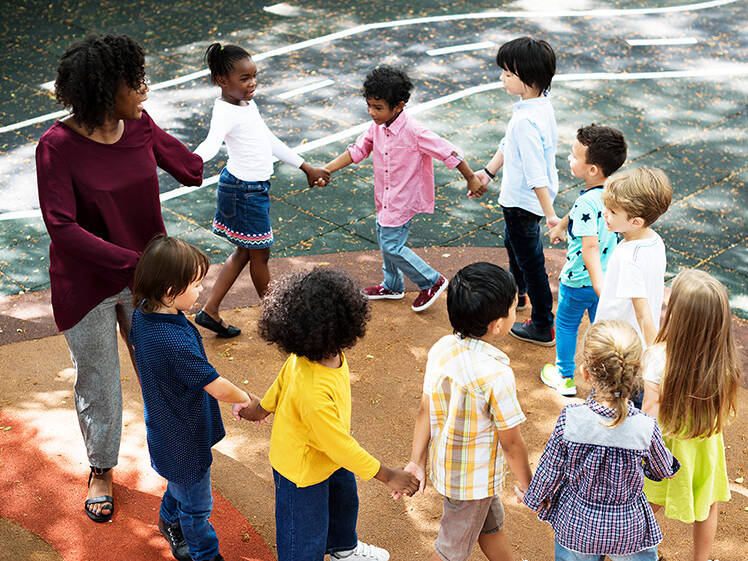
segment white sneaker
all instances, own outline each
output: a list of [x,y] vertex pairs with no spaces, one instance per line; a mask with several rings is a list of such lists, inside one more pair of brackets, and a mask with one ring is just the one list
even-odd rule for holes
[[345,552],[338,552],[330,554],[331,559],[344,559],[348,561],[387,561],[390,559],[390,555],[387,550],[359,541],[355,549]]
[[557,391],[564,396],[571,397],[577,395],[574,378],[564,378],[560,373],[558,369],[555,365],[547,364],[541,369],[540,378],[543,383]]

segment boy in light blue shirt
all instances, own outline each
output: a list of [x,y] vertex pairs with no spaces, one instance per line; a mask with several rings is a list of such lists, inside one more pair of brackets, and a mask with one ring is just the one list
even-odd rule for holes
[[510,270],[518,286],[518,310],[525,308],[528,295],[532,304],[531,320],[523,323],[515,323],[510,332],[514,337],[543,346],[555,345],[552,308],[553,302],[546,271],[539,222],[544,216],[550,229],[560,222],[553,208],[553,201],[558,190],[558,178],[555,166],[555,156],[558,134],[555,118],[548,93],[556,66],[555,53],[546,41],[521,36],[500,46],[496,60],[502,70],[501,79],[508,94],[521,96],[521,100],[514,105],[512,116],[496,153],[478,176],[485,186],[503,166],[503,171],[499,201],[505,220],[505,233],[504,242],[508,253]]
[[608,177],[621,167],[627,157],[627,147],[623,134],[616,129],[593,124],[578,129],[569,158],[572,176],[584,180],[584,187],[569,213],[549,234],[554,244],[568,234],[566,262],[560,274],[558,305],[556,313],[556,360],[554,365],[546,364],[541,371],[540,380],[566,397],[577,395],[574,378],[576,345],[579,326],[586,310],[591,324],[595,319],[598,301],[608,260],[617,244],[617,235],[607,229],[603,215],[604,206],[602,200],[603,185]]

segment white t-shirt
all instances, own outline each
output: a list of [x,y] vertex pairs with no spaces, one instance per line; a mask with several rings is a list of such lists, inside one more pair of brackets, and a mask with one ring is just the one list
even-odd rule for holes
[[254,101],[250,101],[244,106],[231,104],[216,98],[213,110],[209,133],[205,140],[194,151],[206,162],[213,158],[218,152],[224,140],[228,151],[227,171],[239,179],[245,181],[267,181],[273,173],[274,157],[297,168],[301,166],[304,160],[271,132],[264,122]]
[[633,326],[644,343],[643,335],[637,321],[632,298],[647,298],[654,326],[659,328],[664,291],[664,276],[666,268],[666,255],[664,243],[656,232],[652,232],[654,236],[644,239],[620,242],[614,250],[605,273],[595,321],[610,320],[621,320]]

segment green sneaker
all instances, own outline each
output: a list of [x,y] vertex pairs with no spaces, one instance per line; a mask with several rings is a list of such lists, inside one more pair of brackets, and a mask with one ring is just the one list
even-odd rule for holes
[[562,395],[567,396],[576,396],[576,388],[574,378],[566,378],[562,377],[557,367],[551,364],[545,364],[540,373],[540,378],[543,383],[557,391]]

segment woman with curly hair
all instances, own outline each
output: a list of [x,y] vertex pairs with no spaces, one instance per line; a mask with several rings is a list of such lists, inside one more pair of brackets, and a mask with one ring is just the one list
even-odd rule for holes
[[110,521],[114,511],[111,468],[117,464],[122,424],[122,402],[117,344],[117,325],[132,354],[128,339],[133,309],[131,291],[135,267],[143,249],[155,235],[165,233],[160,207],[157,165],[186,185],[199,185],[202,180],[202,159],[156,125],[142,107],[147,97],[143,50],[133,39],[123,35],[91,36],[72,45],[62,56],[55,83],[56,98],[72,113],[47,129],[36,148],[36,162],[40,207],[50,239],[50,276],[52,305],[57,328],[64,333],[76,370],[75,397],[76,409],[91,468],[85,512],[94,522]]
[[346,559],[350,561],[386,561],[390,556],[386,550],[358,541],[356,531],[358,499],[354,473],[365,480],[376,478],[397,492],[410,496],[418,489],[419,481],[401,469],[387,468],[360,446],[350,433],[351,411],[351,395],[348,363],[342,350],[353,346],[364,334],[369,315],[368,302],[357,286],[342,272],[317,267],[310,272],[291,275],[273,283],[263,301],[263,313],[258,326],[261,336],[290,354],[280,373],[262,400],[253,395],[249,406],[239,413],[245,419],[258,421],[275,412],[269,452],[275,483],[275,508],[278,561],[322,561],[327,553],[331,559]]

